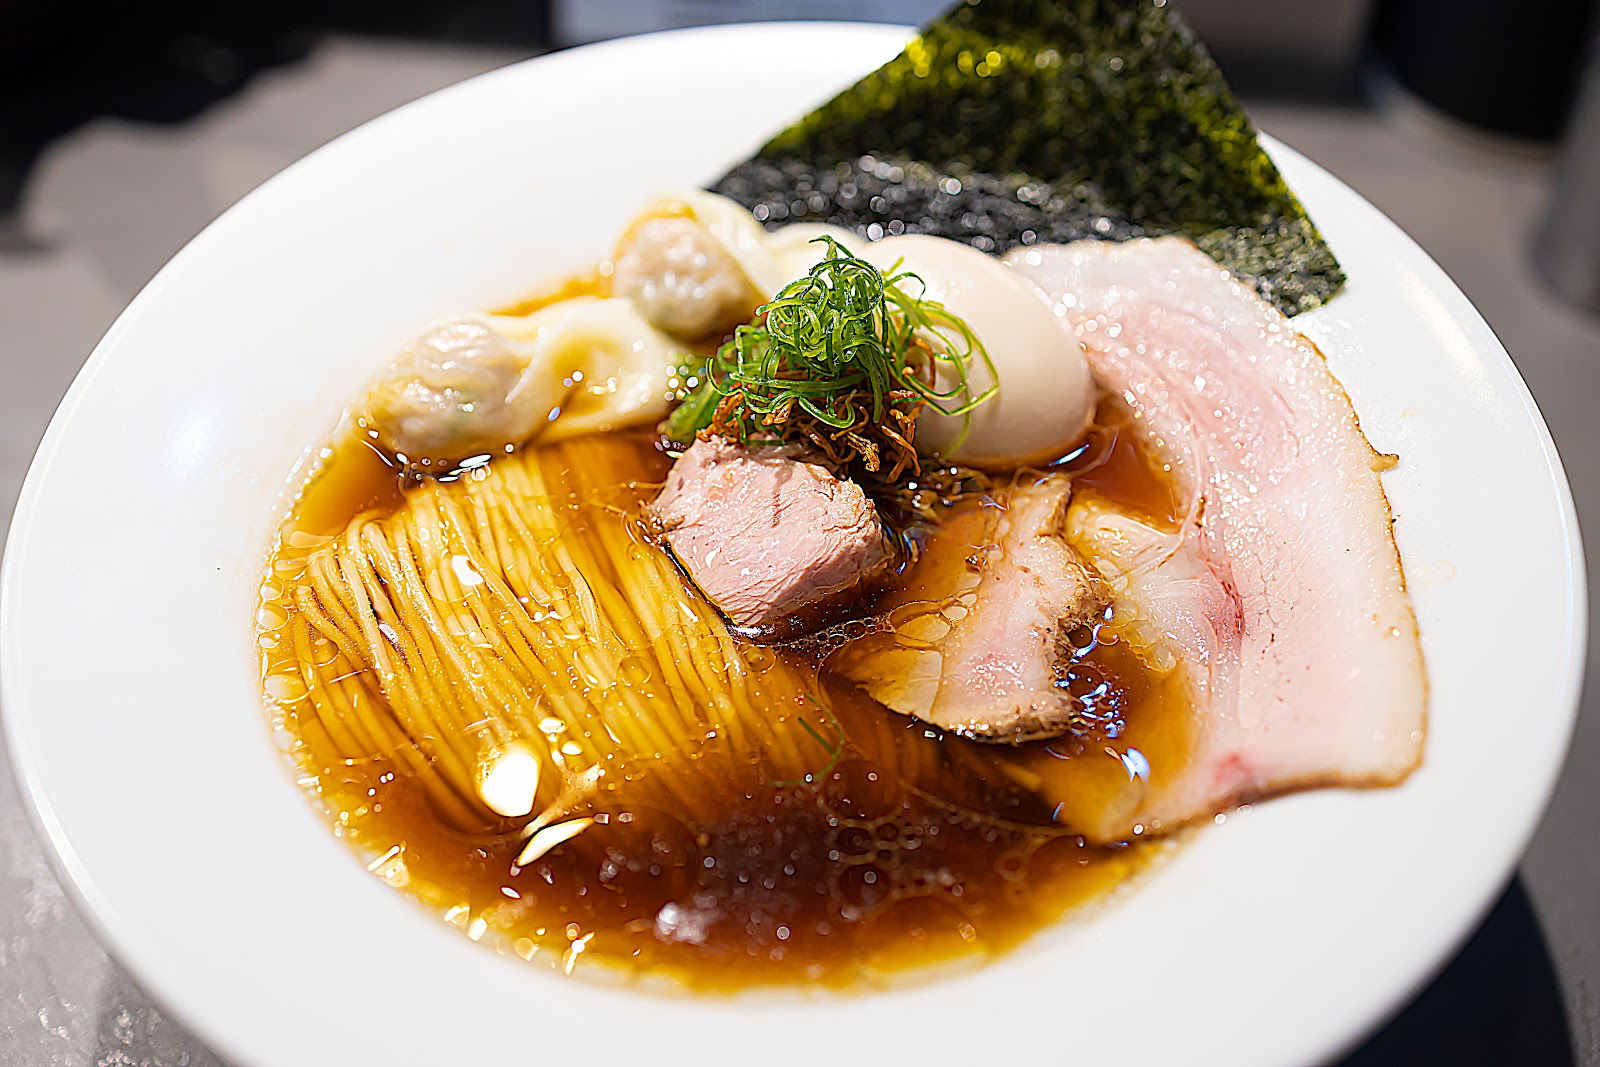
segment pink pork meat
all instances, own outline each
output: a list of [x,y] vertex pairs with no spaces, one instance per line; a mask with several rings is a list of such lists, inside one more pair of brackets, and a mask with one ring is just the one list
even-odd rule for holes
[[652,508],[653,517],[675,558],[707,598],[737,627],[787,637],[813,627],[833,609],[863,590],[887,568],[893,553],[875,509],[859,486],[779,448],[749,448],[721,438],[695,441],[674,466]]
[[1149,449],[1169,464],[1189,517],[1176,532],[1158,530],[1088,497],[1075,501],[1068,518],[1072,540],[1166,645],[1188,677],[1194,712],[1192,756],[1180,766],[1128,784],[1129,796],[1088,817],[1084,832],[1101,841],[1167,829],[1249,799],[1316,785],[1395,785],[1421,761],[1427,687],[1418,635],[1379,475],[1389,464],[1364,437],[1349,399],[1319,354],[1283,317],[1185,240],[1165,238],[1117,244],[1094,242],[1020,250],[1007,260],[1041,287],[1084,343],[1097,383],[1129,407]]

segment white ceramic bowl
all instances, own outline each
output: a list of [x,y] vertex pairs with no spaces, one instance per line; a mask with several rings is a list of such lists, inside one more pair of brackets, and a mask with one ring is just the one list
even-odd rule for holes
[[1,674],[9,745],[36,821],[77,901],[109,947],[153,994],[225,1055],[257,1066],[559,1062],[961,1063],[1022,1061],[1278,1064],[1329,1056],[1360,1036],[1434,971],[1501,889],[1544,805],[1572,725],[1581,662],[1583,583],[1573,508],[1553,446],[1526,389],[1490,329],[1435,264],[1378,212],[1313,164],[1276,144],[1271,149],[1350,273],[1349,289],[1327,308],[1298,319],[1351,392],[1371,440],[1404,458],[1387,478],[1434,687],[1425,767],[1395,791],[1310,793],[1265,804],[1212,827],[1136,889],[1092,917],[1062,924],[994,965],[916,989],[860,996],[672,999],[564,980],[475,946],[369,875],[313,814],[269,737],[258,691],[250,622],[261,565],[294,466],[394,346],[436,314],[493,303],[600,254],[634,207],[658,186],[707,181],[784,123],[896,52],[904,30],[793,24],[683,32],[582,49],[511,67],[423,99],[339,139],[251,194],[179,253],[109,331],[55,417],[27,480],[5,561]]

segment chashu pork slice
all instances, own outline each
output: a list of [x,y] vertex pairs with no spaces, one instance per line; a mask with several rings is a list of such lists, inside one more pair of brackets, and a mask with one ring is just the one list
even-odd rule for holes
[[1070,480],[1061,476],[1023,478],[982,506],[947,523],[885,606],[895,623],[892,632],[873,634],[844,646],[829,664],[888,708],[976,740],[1013,743],[1058,735],[1071,728],[1078,703],[1066,689],[1060,670],[1066,636],[1105,609],[1102,585],[1066,538]]
[[1389,465],[1364,437],[1348,397],[1316,350],[1280,315],[1184,239],[1166,238],[1117,244],[1092,242],[1018,250],[1006,259],[1040,286],[1084,343],[1100,387],[1125,402],[1148,448],[1169,464],[1188,516],[1176,532],[1160,530],[1085,493],[1068,516],[1074,542],[1095,564],[1117,596],[1166,643],[1187,677],[1193,705],[1191,757],[1175,767],[1155,768],[1149,780],[1129,784],[1139,795],[1087,818],[1086,834],[1102,841],[1167,829],[1249,799],[1319,785],[1389,785],[1403,780],[1421,761],[1427,687],[1418,635],[1379,473]]
[[893,559],[890,544],[875,508],[859,486],[781,448],[750,448],[719,437],[695,441],[675,463],[650,512],[672,554],[703,593],[733,624],[769,636],[792,636],[812,627],[880,575]]

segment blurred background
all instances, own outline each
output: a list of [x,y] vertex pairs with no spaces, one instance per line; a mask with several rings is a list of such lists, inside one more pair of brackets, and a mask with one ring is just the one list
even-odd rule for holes
[[[945,6],[938,0],[353,0],[331,3],[217,4],[191,0],[126,4],[101,0],[0,0],[0,533],[6,529],[25,470],[52,411],[83,360],[120,310],[173,253],[230,204],[284,166],[355,125],[435,89],[512,61],[603,38],[706,23],[792,18],[920,23]],[[1260,127],[1320,162],[1398,222],[1455,278],[1505,342],[1550,423],[1591,536],[1600,525],[1600,292],[1600,52],[1594,0],[1177,0]],[[1397,1019],[1349,1058],[1350,1064],[1600,1064],[1600,696],[1589,695],[1554,803],[1506,895],[1454,961]],[[68,906],[23,816],[8,767],[0,763],[0,1063],[12,1067],[161,1067],[218,1063],[104,955]],[[1470,825],[1417,828],[1473,848]]]

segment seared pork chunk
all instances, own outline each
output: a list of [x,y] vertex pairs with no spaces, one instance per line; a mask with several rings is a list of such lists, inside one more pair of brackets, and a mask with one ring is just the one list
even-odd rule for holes
[[990,505],[954,519],[932,542],[896,599],[893,633],[873,635],[847,646],[835,658],[833,665],[888,708],[976,739],[1014,743],[1063,733],[1070,727],[1077,702],[1067,691],[1060,674],[1065,636],[1101,612],[1106,602],[1098,581],[1064,537],[1070,485],[1066,478],[1050,477],[1013,487]]
[[696,441],[675,464],[651,512],[675,558],[710,601],[735,625],[790,637],[822,619],[828,611],[881,573],[892,559],[890,545],[874,507],[858,485],[779,448],[748,448],[721,438]]

